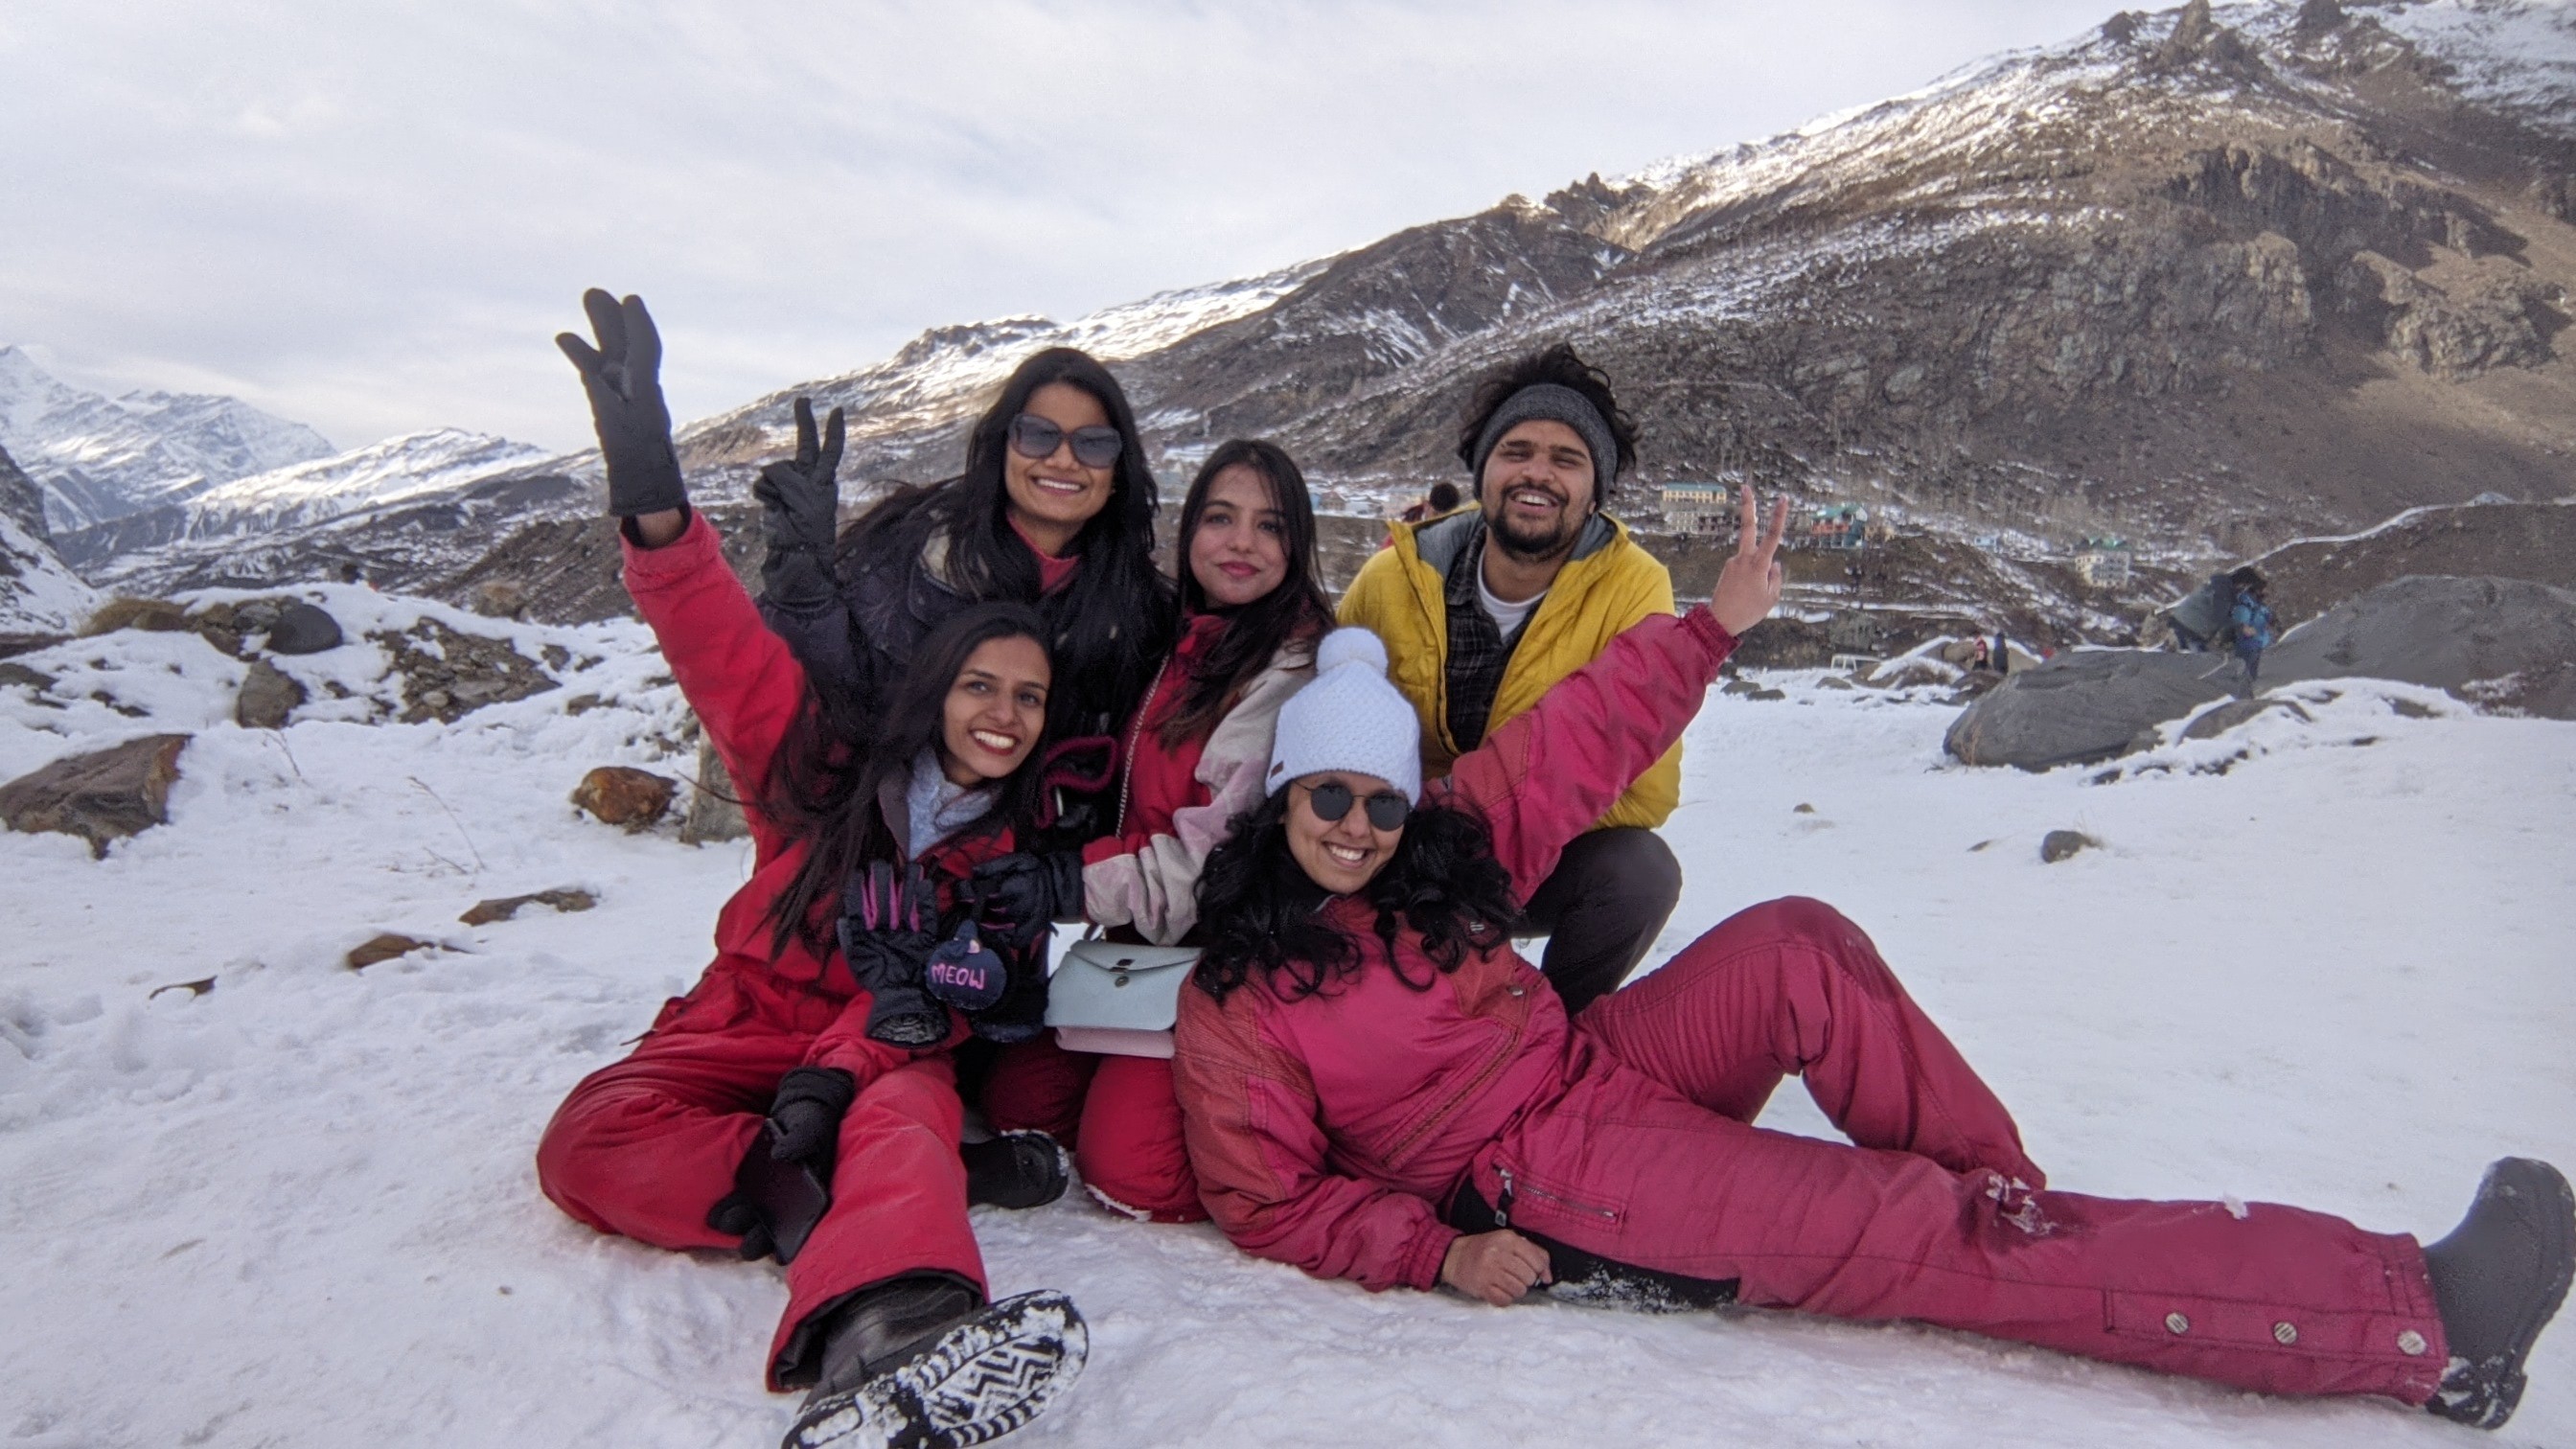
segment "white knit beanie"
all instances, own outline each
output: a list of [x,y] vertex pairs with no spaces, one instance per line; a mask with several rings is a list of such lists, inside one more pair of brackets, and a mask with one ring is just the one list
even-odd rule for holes
[[1387,655],[1380,638],[1365,628],[1349,627],[1334,630],[1321,641],[1315,652],[1316,676],[1283,704],[1278,715],[1271,763],[1264,783],[1272,795],[1292,780],[1323,771],[1340,770],[1380,777],[1417,804],[1421,790],[1420,723],[1413,705],[1386,679]]

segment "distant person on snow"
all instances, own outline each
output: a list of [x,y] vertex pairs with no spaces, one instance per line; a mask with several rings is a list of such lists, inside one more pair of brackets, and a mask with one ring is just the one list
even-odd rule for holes
[[2229,611],[2227,634],[2234,654],[2245,665],[2249,686],[2256,679],[2262,653],[2271,646],[2274,638],[2274,615],[2265,600],[2267,582],[2257,570],[2250,565],[2238,569],[2230,576],[2235,598]]
[[[1574,1299],[1674,1307],[1737,1303],[1859,1320],[1908,1319],[2270,1393],[2385,1395],[2484,1428],[2502,1424],[2520,1397],[2527,1354],[2566,1294],[2576,1254],[2576,1198],[2546,1163],[2509,1158],[2492,1166],[2460,1228],[2432,1246],[2292,1206],[2115,1200],[2050,1189],[2006,1109],[1905,991],[1861,930],[1821,901],[1777,899],[1726,919],[1658,970],[1573,1017],[1510,945],[1520,907],[1548,880],[1563,849],[1681,734],[1738,638],[1777,604],[1783,506],[1763,534],[1746,490],[1741,540],[1706,607],[1641,621],[1430,783],[1421,779],[1417,713],[1384,677],[1385,654],[1364,630],[1342,629],[1318,647],[1316,679],[1280,711],[1268,803],[1208,860],[1200,891],[1207,951],[1181,1001],[1175,1062],[1191,1155],[1213,1218],[1244,1251],[1373,1289],[1446,1287],[1499,1306],[1546,1286]],[[1795,1074],[1850,1144],[1753,1127],[1779,1081]]]
[[[1390,656],[1389,677],[1419,713],[1424,773],[1436,778],[1639,620],[1675,611],[1670,573],[1603,509],[1617,476],[1635,461],[1635,433],[1602,373],[1561,343],[1497,369],[1478,382],[1456,448],[1476,487],[1476,506],[1434,521],[1393,525],[1393,545],[1365,563],[1340,604],[1340,621],[1378,634]],[[1551,875],[1521,907],[1526,928],[1550,935],[1542,970],[1572,1011],[1623,982],[1650,947],[1677,902],[1682,877],[1673,853],[1655,833],[1679,803],[1680,751],[1677,742],[1565,846]]]
[[[589,393],[633,598],[745,802],[755,845],[753,874],[718,916],[718,956],[688,996],[668,1002],[631,1054],[583,1079],[549,1122],[536,1153],[541,1188],[566,1213],[600,1230],[675,1249],[729,1248],[784,1264],[790,1301],[766,1357],[772,1389],[812,1389],[786,1446],[980,1443],[1025,1423],[1070,1382],[1085,1358],[1087,1333],[1069,1299],[1042,1291],[991,1304],[967,1204],[1036,1205],[1063,1192],[1062,1158],[1045,1140],[1003,1137],[961,1156],[962,1114],[951,1050],[972,1035],[1020,1039],[1036,1029],[1010,1002],[1031,963],[998,957],[975,928],[972,867],[1006,853],[1044,811],[1037,761],[1055,677],[1036,612],[1019,603],[986,603],[949,612],[920,635],[903,676],[881,680],[864,727],[836,708],[760,616],[723,556],[715,530],[689,507],[657,379],[659,339],[640,298],[585,294],[597,344],[560,336]],[[818,468],[827,449],[801,402],[799,468]]]

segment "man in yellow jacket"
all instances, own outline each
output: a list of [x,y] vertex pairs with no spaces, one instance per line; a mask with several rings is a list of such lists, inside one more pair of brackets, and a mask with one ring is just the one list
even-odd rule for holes
[[[1455,758],[1478,745],[1490,729],[1529,709],[1556,682],[1593,659],[1622,631],[1649,614],[1675,612],[1670,573],[1601,508],[1617,475],[1634,461],[1634,428],[1617,407],[1606,376],[1561,343],[1499,369],[1481,381],[1467,412],[1458,450],[1476,484],[1475,508],[1417,524],[1394,524],[1392,544],[1366,562],[1339,606],[1340,622],[1372,629],[1388,648],[1390,678],[1421,715],[1424,776],[1445,775]],[[1633,785],[1594,829],[1568,846],[1556,870],[1526,904],[1528,928],[1551,936],[1541,967],[1572,1012],[1619,985],[1651,946],[1678,899],[1681,870],[1655,830],[1679,803],[1679,745]]]

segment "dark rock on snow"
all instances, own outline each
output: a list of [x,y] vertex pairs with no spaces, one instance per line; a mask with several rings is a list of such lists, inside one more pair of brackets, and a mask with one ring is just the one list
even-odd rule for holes
[[406,632],[381,631],[367,636],[386,649],[404,680],[405,709],[399,718],[406,724],[434,718],[447,724],[484,705],[518,700],[561,687],[534,662],[516,652],[508,640],[461,633],[433,619],[422,619]]
[[302,685],[263,659],[253,661],[237,694],[235,716],[237,723],[246,728],[283,729],[293,709],[306,702],[307,694]]
[[400,934],[387,932],[376,936],[349,951],[344,960],[352,970],[358,970],[417,951],[431,949],[434,943],[422,941]]
[[2193,719],[2180,736],[2185,740],[2209,740],[2271,711],[2285,711],[2303,722],[2313,722],[2313,716],[2296,701],[2277,697],[2257,697],[2232,701],[2209,710]]
[[570,796],[570,802],[605,823],[622,826],[631,832],[644,830],[663,818],[676,795],[679,782],[644,770],[620,766],[602,766],[588,772]]
[[192,737],[185,734],[161,734],[131,740],[109,749],[60,759],[0,787],[0,819],[13,831],[74,833],[88,840],[94,856],[103,858],[109,843],[165,821],[168,792],[179,775],[177,760]]
[[590,892],[576,888],[559,888],[546,891],[481,901],[459,917],[460,921],[473,927],[513,919],[520,909],[530,904],[541,904],[563,913],[587,911],[596,906],[596,899]]
[[148,598],[116,597],[99,607],[82,628],[82,637],[94,637],[128,629],[152,632],[180,632],[191,627],[184,606],[167,600]]
[[2044,863],[2059,863],[2089,848],[2097,847],[2100,842],[2078,831],[2062,829],[2049,831],[2043,838],[2040,853]]
[[2038,667],[2012,674],[1965,709],[1944,738],[1947,752],[1970,765],[2011,765],[2034,771],[2067,764],[2094,763],[2126,753],[2146,730],[2231,694],[2242,669],[2231,658],[2122,649],[2064,653]]
[[271,652],[288,655],[314,654],[338,647],[345,641],[339,623],[327,612],[312,604],[299,600],[291,600],[283,604],[268,632],[266,646]]

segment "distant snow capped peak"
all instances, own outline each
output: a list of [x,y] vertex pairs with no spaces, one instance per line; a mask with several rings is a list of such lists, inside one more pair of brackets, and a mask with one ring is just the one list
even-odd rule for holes
[[188,500],[191,537],[306,524],[365,508],[463,488],[489,477],[527,467],[550,456],[546,450],[500,437],[451,428],[439,428],[390,438],[351,451],[237,479],[207,489]]
[[140,390],[115,398],[73,387],[52,376],[22,347],[0,347],[0,441],[45,491],[48,525],[59,533],[186,500],[212,486],[333,453],[331,443],[311,427],[275,417],[233,397]]

